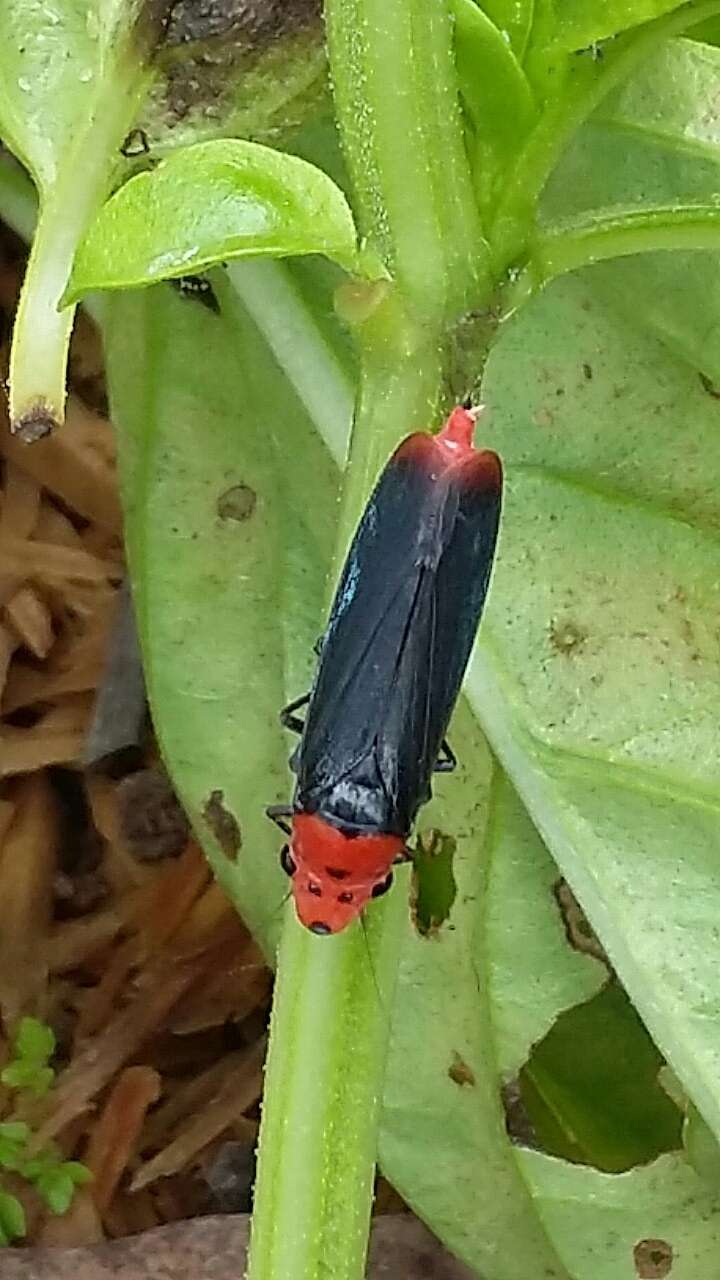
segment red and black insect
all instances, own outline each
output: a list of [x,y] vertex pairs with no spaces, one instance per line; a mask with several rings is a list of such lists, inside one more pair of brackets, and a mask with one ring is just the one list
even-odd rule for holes
[[[413,434],[400,445],[384,469],[358,526],[337,590],[319,652],[319,666],[311,693],[284,708],[281,723],[302,735],[290,764],[298,779],[292,807],[275,806],[267,812],[291,838],[280,855],[283,867],[290,877],[299,921],[316,934],[336,933],[357,917],[370,899],[383,893],[392,885],[392,864],[408,857],[405,846],[418,810],[430,798],[432,772],[454,769],[455,761],[444,739],[468,661],[488,589],[499,525],[502,485],[501,463],[495,452],[474,450],[472,439],[476,411],[456,407],[438,435]],[[303,706],[308,706],[304,724],[296,714]]]

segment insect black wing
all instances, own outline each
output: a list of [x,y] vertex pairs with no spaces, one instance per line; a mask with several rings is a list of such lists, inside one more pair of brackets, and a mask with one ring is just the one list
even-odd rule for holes
[[[483,486],[457,483],[462,467],[448,467],[430,436],[418,435],[407,439],[386,466],[357,530],[332,607],[302,740],[295,761],[298,778],[296,805],[309,811],[320,810],[344,825],[407,833],[417,808],[429,794],[429,780],[468,657],[487,586],[499,508],[499,496],[489,497]],[[471,454],[467,463],[488,455]]]
[[449,520],[441,556],[433,572],[428,572],[419,592],[410,645],[398,672],[398,684],[379,739],[379,750],[386,763],[382,771],[386,778],[395,769],[392,785],[399,812],[403,813],[409,830],[419,806],[429,799],[431,777],[466,670],[488,590],[497,539],[501,505],[501,475],[495,454],[475,453],[463,467],[454,468],[447,475],[453,520]]

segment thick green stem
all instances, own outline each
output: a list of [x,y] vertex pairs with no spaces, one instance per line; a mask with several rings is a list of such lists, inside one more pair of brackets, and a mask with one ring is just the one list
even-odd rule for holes
[[[444,379],[448,330],[464,307],[483,305],[489,292],[486,255],[463,146],[451,49],[450,17],[445,4],[414,0],[326,0],[326,21],[339,128],[356,193],[356,213],[363,232],[377,246],[394,277],[394,285],[358,330],[363,359],[360,399],[344,483],[335,561],[337,570],[377,472],[392,446],[410,429],[431,426],[447,394]],[[336,938],[318,939],[300,929],[289,913],[281,946],[262,1127],[248,1280],[359,1280],[363,1276],[385,1058],[404,913],[407,909],[407,876],[402,876],[387,900],[367,913],[367,944],[359,925]]]
[[555,99],[547,108],[519,156],[506,184],[490,233],[493,264],[498,275],[523,256],[533,229],[539,198],[548,179],[573,134],[610,92],[625,81],[640,64],[664,41],[719,13],[720,0],[691,0],[678,9],[616,38],[599,63],[570,54],[566,79]]
[[367,917],[366,935],[358,925],[333,938],[316,940],[288,914],[280,949],[266,1077],[258,1179],[248,1280],[301,1280],[331,1276],[336,1280],[363,1276],[375,1155],[377,1118],[389,1020],[407,887],[405,875],[401,885]]

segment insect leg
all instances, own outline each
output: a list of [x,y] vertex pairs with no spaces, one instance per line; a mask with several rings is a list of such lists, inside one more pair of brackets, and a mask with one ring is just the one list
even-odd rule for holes
[[283,727],[302,735],[304,727],[304,722],[294,714],[295,712],[308,704],[310,699],[310,694],[308,693],[288,704],[280,713],[280,722]]
[[266,817],[271,819],[285,834],[291,834],[291,829],[285,819],[293,817],[293,809],[287,805],[277,804],[266,807]]
[[447,741],[444,739],[441,745],[440,753],[434,767],[434,772],[443,773],[453,772],[457,766],[457,760]]

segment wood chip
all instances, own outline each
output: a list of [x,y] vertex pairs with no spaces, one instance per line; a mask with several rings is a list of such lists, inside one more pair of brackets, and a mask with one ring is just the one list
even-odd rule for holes
[[136,1147],[147,1109],[160,1097],[161,1081],[157,1072],[146,1066],[132,1066],[124,1070],[118,1078],[94,1128],[83,1160],[95,1176],[91,1187],[93,1199],[100,1214],[105,1214]]
[[[160,1178],[166,1177],[185,1168],[212,1141],[243,1116],[243,1112],[259,1099],[262,1086],[262,1070],[265,1046],[262,1039],[240,1056],[214,1098],[196,1115],[191,1114],[169,1145],[140,1167],[134,1176],[130,1185],[131,1191],[136,1191]],[[249,1138],[253,1137],[256,1125],[250,1121],[247,1126]]]
[[36,591],[30,587],[23,587],[12,596],[5,606],[6,615],[9,622],[15,630],[21,643],[38,659],[45,659],[53,646],[54,638],[52,619],[48,609]]
[[42,486],[47,484],[73,511],[103,527],[119,532],[123,525],[113,466],[114,445],[109,424],[89,412],[78,399],[72,396],[68,399],[66,420],[62,430],[28,448],[10,434],[7,429],[0,429],[0,452]]
[[36,773],[20,781],[15,792],[15,816],[6,834],[0,855],[0,880],[2,887],[0,898],[0,1004],[6,1025],[12,1025],[21,1013],[34,1011],[46,984],[47,972],[43,959],[43,946],[51,918],[52,884],[58,835],[58,814],[53,794],[43,773]]

